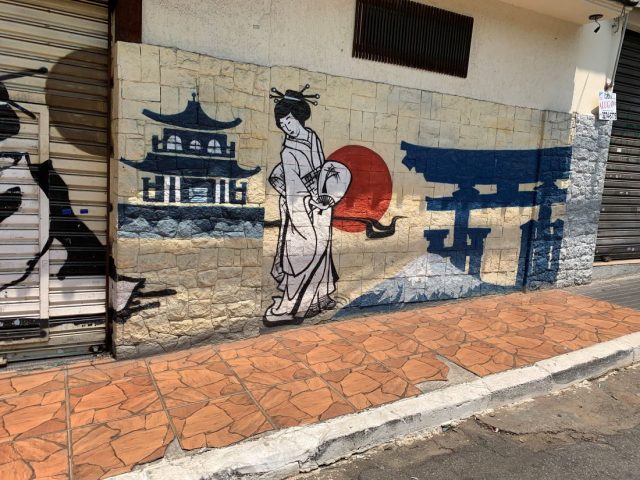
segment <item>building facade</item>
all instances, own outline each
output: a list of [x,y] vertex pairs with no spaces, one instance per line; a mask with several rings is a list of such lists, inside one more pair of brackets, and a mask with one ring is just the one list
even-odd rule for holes
[[[2,258],[7,260],[0,301],[7,356],[45,355],[56,348],[69,352],[110,344],[120,358],[257,335],[280,325],[304,325],[424,302],[589,283],[592,272],[604,188],[612,123],[598,119],[598,95],[612,79],[626,20],[621,2],[598,0],[559,2],[436,0],[414,2],[273,0],[261,2],[213,0],[145,0],[107,7],[106,2],[56,2],[55,12],[62,26],[73,12],[75,30],[87,45],[54,43],[24,63],[19,54],[42,40],[12,39],[13,55],[7,73],[47,68],[3,81],[9,96],[36,116],[12,108],[21,130],[2,140],[4,213],[2,226],[15,225],[2,239]],[[463,55],[431,50],[432,71],[399,64],[418,61],[398,54],[391,64],[377,61],[365,32],[378,17],[375,31],[385,31],[385,16],[404,5],[417,15],[400,17],[398,21],[439,14],[440,34],[451,38]],[[622,58],[632,60],[620,83],[634,85],[633,47],[635,36],[632,14]],[[22,23],[38,2],[12,1],[12,13]],[[634,163],[633,132],[624,152],[614,164]],[[631,167],[629,191],[640,187]],[[634,91],[621,98],[633,111]],[[588,16],[601,13],[599,32]],[[626,130],[640,132],[631,116]],[[110,28],[115,41],[105,41]]]

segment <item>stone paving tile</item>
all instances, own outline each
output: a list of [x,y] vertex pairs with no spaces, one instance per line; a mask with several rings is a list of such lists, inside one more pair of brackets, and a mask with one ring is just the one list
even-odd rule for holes
[[553,341],[549,338],[550,331],[547,335],[543,335],[544,331],[544,327],[538,327],[530,329],[517,331],[513,333],[485,339],[484,341],[508,353],[513,355],[514,362],[517,367],[527,365],[559,355],[565,354],[572,350],[567,346],[559,342]]
[[342,337],[336,333],[331,328],[324,326],[315,326],[311,328],[294,329],[280,333],[277,338],[278,342],[286,348],[289,348],[303,346],[312,346],[324,343],[342,340]]
[[157,412],[149,414],[130,417],[101,424],[94,424],[72,430],[73,468],[74,477],[78,480],[91,480],[112,476],[130,471],[135,465],[152,461],[163,457],[167,447],[174,437],[168,420],[164,412]]
[[419,394],[420,391],[400,376],[388,369],[378,364],[371,364],[359,368],[327,373],[321,376],[339,392],[355,407],[360,410]]
[[240,441],[250,437],[274,429],[271,424],[247,393],[243,393],[220,399],[169,409],[169,415],[177,433],[182,448],[187,450],[205,447],[223,447]]
[[482,341],[474,341],[461,344],[444,347],[438,350],[440,354],[449,360],[479,376],[484,376],[523,366],[517,364],[513,355],[490,344]]
[[65,390],[56,390],[50,392],[35,394],[14,396],[0,400],[0,442],[32,436],[36,436],[65,430],[67,428],[66,417]]
[[244,391],[240,382],[224,362],[205,363],[201,366],[190,368],[184,368],[180,370],[168,370],[153,374],[157,385],[165,404],[169,408],[213,399]]
[[390,331],[379,331],[369,334],[360,334],[349,336],[349,342],[370,355],[377,360],[381,361],[390,358],[398,358],[412,355],[426,351],[426,347],[421,344],[415,339],[397,332],[388,330]]
[[426,323],[415,326],[407,326],[402,329],[403,333],[414,338],[424,347],[431,350],[436,350],[440,348],[464,343],[473,339],[463,330],[453,326],[434,323],[430,324]]
[[601,341],[595,333],[573,325],[565,323],[559,323],[542,328],[541,335],[559,344],[564,346],[571,351],[585,348]]
[[349,339],[355,336],[370,334],[376,332],[385,332],[391,329],[389,323],[374,317],[370,317],[365,320],[350,320],[333,324],[332,324],[330,328],[339,335],[344,338]]
[[0,380],[0,398],[18,394],[21,395],[35,393],[42,393],[65,388],[64,371],[59,369],[36,373],[18,373]]
[[277,428],[287,427],[319,422],[344,414],[352,413],[356,410],[328,386],[326,382],[317,376],[304,380],[300,380],[253,392],[255,398],[272,420]]
[[[67,478],[70,467],[78,480],[99,478],[129,471],[136,465],[162,457],[176,430],[183,448],[222,447],[276,428],[317,422],[421,393],[414,385],[427,381],[447,380],[448,366],[436,357],[436,353],[478,375],[483,376],[518,367],[640,330],[640,312],[617,305],[557,290],[470,299],[308,327],[279,331],[259,337],[217,346],[206,346],[140,360],[119,362],[103,358],[51,370],[31,372],[0,372],[0,479]],[[71,468],[67,459],[67,429],[70,424],[73,455]],[[65,382],[71,416],[66,418]],[[157,392],[161,392],[169,419]]]
[[177,370],[185,368],[204,366],[210,363],[222,362],[222,360],[218,353],[210,346],[206,346],[177,352],[169,354],[165,354],[155,357],[150,358],[148,362],[150,370],[154,373],[163,372],[169,370]]
[[308,366],[312,371],[318,374],[358,367],[359,366],[368,364],[377,361],[372,357],[342,338],[338,337],[338,340],[317,343],[301,344],[290,348],[289,351]]
[[444,363],[436,358],[435,354],[428,352],[406,357],[392,358],[386,360],[381,363],[393,372],[404,377],[413,384],[416,384],[428,381],[445,381],[448,377],[449,367]]
[[566,298],[566,303],[569,307],[590,313],[597,314],[608,312],[619,309],[624,307],[619,306],[611,303],[596,299],[577,295]]
[[247,357],[240,357],[227,360],[227,362],[235,373],[249,390],[267,387],[296,380],[308,378],[316,374],[306,365],[295,358],[291,353],[282,350],[272,354],[264,354]]
[[92,383],[119,381],[123,379],[149,374],[144,360],[134,360],[132,361],[126,361],[110,363],[104,363],[78,368],[70,368],[68,371],[68,377],[69,387],[75,387]]
[[43,435],[33,438],[20,439],[13,442],[0,443],[0,479],[5,480],[66,480],[69,475],[67,432],[63,431]]
[[150,377],[139,376],[122,381],[111,383],[97,383],[69,389],[70,415],[71,428],[95,423],[99,423],[140,414],[145,414],[161,410],[162,406],[156,390]]
[[221,345],[217,348],[217,352],[223,360],[227,360],[250,357],[258,355],[271,354],[284,348],[276,339],[276,335],[265,335],[260,337],[239,341]]
[[602,317],[608,318],[619,322],[628,326],[635,331],[640,331],[640,312],[635,310],[624,307],[611,310],[600,315]]
[[638,331],[628,324],[616,320],[606,313],[600,315],[593,315],[576,318],[562,322],[581,329],[584,331],[594,333],[597,337],[599,341],[606,341]]
[[539,313],[528,313],[518,308],[514,308],[507,310],[498,311],[495,317],[491,317],[480,315],[469,315],[462,317],[459,322],[453,323],[460,329],[468,333],[470,337],[481,340],[502,335],[509,335],[522,330],[544,326],[551,323],[546,315]]

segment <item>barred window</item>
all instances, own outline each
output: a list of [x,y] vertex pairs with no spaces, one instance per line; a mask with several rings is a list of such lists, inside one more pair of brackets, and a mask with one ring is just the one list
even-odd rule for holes
[[467,75],[474,18],[408,0],[356,0],[356,14],[352,57],[416,68],[466,78]]

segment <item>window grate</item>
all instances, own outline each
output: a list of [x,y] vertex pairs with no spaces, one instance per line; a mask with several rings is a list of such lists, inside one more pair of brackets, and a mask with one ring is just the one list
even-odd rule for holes
[[466,78],[467,74],[474,18],[407,0],[357,0],[353,48],[353,57],[411,67]]

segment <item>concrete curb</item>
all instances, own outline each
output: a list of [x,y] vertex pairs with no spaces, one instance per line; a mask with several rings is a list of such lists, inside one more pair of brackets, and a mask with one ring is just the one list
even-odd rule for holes
[[640,332],[536,363],[531,366],[492,375],[466,383],[456,385],[317,424],[280,430],[224,448],[204,450],[173,459],[164,459],[139,467],[136,471],[115,477],[119,480],[187,480],[243,478],[247,479],[274,480],[329,464],[351,455],[408,435],[432,431],[447,423],[461,420],[490,408],[494,408],[557,391],[584,380],[600,376],[611,370],[629,366],[640,361]]

